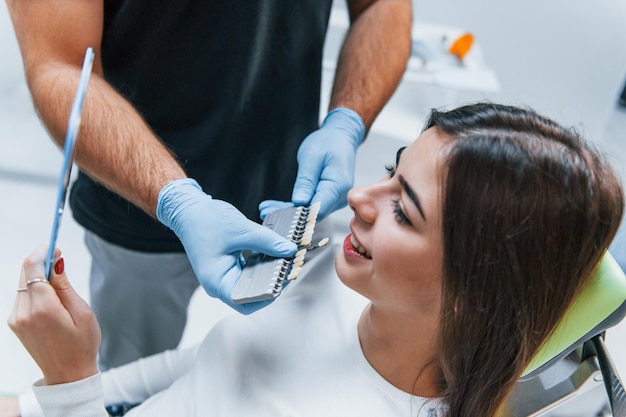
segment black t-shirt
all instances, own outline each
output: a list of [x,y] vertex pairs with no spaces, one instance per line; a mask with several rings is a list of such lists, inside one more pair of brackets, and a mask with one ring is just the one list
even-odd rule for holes
[[[252,220],[258,220],[258,204],[265,199],[290,200],[297,169],[296,152],[302,140],[318,126],[322,52],[332,0],[261,0],[257,1],[215,0],[210,1],[108,0],[104,2],[105,13],[102,48],[102,59],[106,80],[132,103],[158,136],[170,147],[190,177],[196,179],[208,194],[231,203]],[[81,171],[71,191],[70,203],[77,221],[107,241],[135,250],[155,252],[182,251],[182,246],[173,232],[127,201],[108,191]]]

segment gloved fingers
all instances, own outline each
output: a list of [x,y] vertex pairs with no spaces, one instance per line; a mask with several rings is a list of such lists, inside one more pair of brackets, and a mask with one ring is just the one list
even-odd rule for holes
[[297,246],[293,242],[278,234],[269,228],[250,221],[248,221],[244,230],[240,229],[232,234],[232,238],[227,250],[228,254],[245,250],[250,250],[260,252],[273,257],[289,257],[294,256],[297,250]]
[[325,164],[325,155],[319,155],[315,157],[312,155],[307,155],[302,158],[298,158],[298,170],[292,194],[292,201],[297,205],[309,205],[314,194]]
[[329,181],[322,181],[318,186],[315,195],[313,196],[312,203],[321,202],[321,207],[318,216],[318,221],[322,220],[335,211],[347,206],[347,191],[344,193],[336,183]]
[[[234,303],[232,299],[232,293],[240,277],[242,269],[242,264],[238,262],[232,263],[232,259],[230,259],[231,267],[225,270],[226,272],[218,279],[217,284],[209,280],[205,280],[200,277],[199,282],[208,294],[221,300],[235,310],[243,314],[250,314],[269,305],[273,300],[262,301],[258,302],[239,304]],[[229,262],[228,257],[224,257],[221,261]]]
[[[207,259],[207,256],[214,258],[209,262],[201,261],[197,264],[202,264],[209,268],[209,264],[214,263],[214,259],[221,256],[237,253],[243,250],[253,250],[277,257],[283,257],[292,256],[296,250],[294,244],[269,229],[247,218],[233,206],[221,200],[211,200],[211,206],[204,212],[196,213],[197,217],[191,216],[191,220],[198,220],[193,226],[187,227],[182,231],[178,235],[182,242],[193,265],[195,260]],[[204,230],[210,230],[215,238],[207,239],[206,232],[200,232],[197,226],[206,216],[211,219],[210,226]],[[211,270],[216,271],[226,271],[224,267],[215,265]],[[186,241],[195,241],[193,246],[186,245]]]
[[[220,256],[210,257],[210,262],[196,264],[192,264],[194,272],[200,284],[208,295],[216,298],[223,299],[223,285],[222,281],[230,274],[241,274],[242,263],[239,261],[241,257],[241,251],[233,254],[228,254]],[[198,257],[203,258],[198,253]]]
[[259,205],[260,217],[263,221],[267,215],[274,211],[295,206],[294,202],[289,202],[274,200],[264,200]]
[[335,211],[346,206],[347,202],[347,194],[353,183],[353,165],[349,159],[335,159],[331,158],[328,165],[323,170],[310,204],[320,202],[321,204],[321,209],[318,215],[318,219],[322,220]]

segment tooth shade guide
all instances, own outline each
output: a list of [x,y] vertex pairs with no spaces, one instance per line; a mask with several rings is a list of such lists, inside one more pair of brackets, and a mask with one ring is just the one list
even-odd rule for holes
[[236,285],[232,295],[233,301],[237,304],[271,299],[277,297],[282,291],[284,284],[287,280],[295,280],[306,262],[306,253],[310,250],[325,246],[329,243],[329,238],[324,238],[312,245],[316,222],[320,207],[320,203],[316,203],[308,207],[300,206],[281,209],[269,214],[263,221],[263,225],[286,237],[298,245],[299,249],[292,259],[273,258],[259,253],[253,253],[247,258],[245,267],[239,280]]

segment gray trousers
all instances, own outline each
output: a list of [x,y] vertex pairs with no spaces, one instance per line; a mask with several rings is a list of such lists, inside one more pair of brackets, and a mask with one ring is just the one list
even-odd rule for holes
[[189,301],[199,284],[195,276],[185,253],[149,253],[130,250],[107,242],[87,230],[85,238],[86,245],[92,256],[90,283],[90,303],[102,328],[102,340],[97,361],[102,371],[155,353],[174,348],[179,344],[186,324]]

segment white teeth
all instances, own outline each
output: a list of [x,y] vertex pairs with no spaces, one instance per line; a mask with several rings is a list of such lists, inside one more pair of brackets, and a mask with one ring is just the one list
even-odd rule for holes
[[371,257],[364,247],[361,246],[354,236],[355,235],[350,235],[350,241],[351,243],[357,251],[359,253],[363,255],[367,258],[371,259]]

